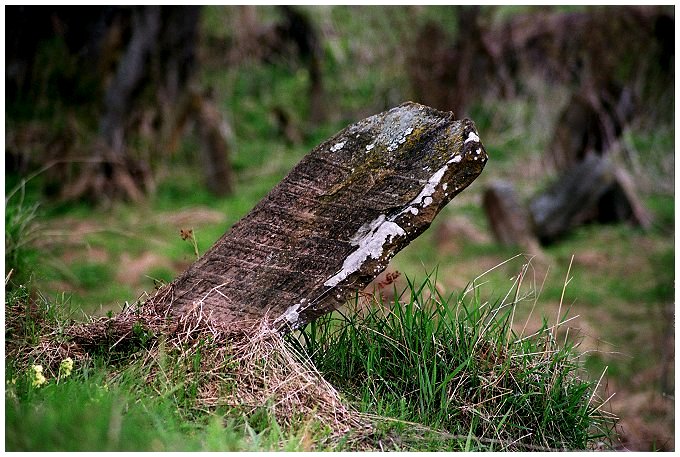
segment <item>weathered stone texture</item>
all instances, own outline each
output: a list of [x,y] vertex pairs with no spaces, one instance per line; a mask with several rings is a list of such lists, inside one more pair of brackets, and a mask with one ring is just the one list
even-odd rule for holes
[[472,120],[454,120],[454,115],[413,103],[406,103],[351,125],[315,148],[248,214],[230,229],[207,253],[154,298],[155,306],[167,306],[174,315],[182,316],[197,310],[221,325],[236,325],[240,322],[270,318],[275,325],[293,329],[339,306],[382,271],[393,256],[426,229],[440,210],[480,174],[488,158]]

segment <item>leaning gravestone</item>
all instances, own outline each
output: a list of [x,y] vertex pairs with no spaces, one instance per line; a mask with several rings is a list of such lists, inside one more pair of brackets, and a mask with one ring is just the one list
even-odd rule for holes
[[578,226],[593,222],[608,223],[625,221],[633,225],[647,229],[651,226],[652,218],[640,199],[630,175],[622,168],[607,157],[591,154],[579,162],[562,172],[552,184],[532,197],[527,205],[521,204],[512,184],[504,182],[492,182],[483,193],[484,208],[487,218],[496,238],[501,244],[521,246],[534,253],[539,251],[538,243],[548,244],[554,242]]
[[169,315],[177,317],[198,313],[213,325],[228,328],[266,319],[282,330],[294,329],[338,307],[383,270],[394,255],[427,229],[438,212],[480,174],[488,158],[472,120],[455,120],[454,115],[409,102],[351,125],[315,148],[249,213],[220,238],[206,254],[148,301],[146,306],[167,310]]

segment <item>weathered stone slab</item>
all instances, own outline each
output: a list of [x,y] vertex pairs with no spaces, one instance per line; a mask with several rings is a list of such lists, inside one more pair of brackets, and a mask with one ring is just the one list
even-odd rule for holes
[[382,271],[395,254],[428,228],[437,213],[480,174],[488,158],[472,120],[454,120],[453,113],[446,113],[413,103],[406,103],[388,111],[375,115],[351,125],[315,148],[248,214],[236,224],[201,258],[151,300],[153,305],[168,308],[172,315],[181,316],[197,311],[217,324],[229,327],[266,317],[284,330],[298,327],[339,306]]
[[627,221],[634,225],[648,228],[651,222],[651,217],[638,197],[631,179],[624,171],[608,158],[590,154],[583,160],[562,173],[554,183],[543,192],[535,196],[529,203],[529,210],[533,223],[534,234],[544,243],[553,242],[577,226],[594,221],[605,223]]
[[488,185],[483,194],[483,207],[495,238],[504,246],[519,246],[534,254],[540,252],[539,242],[534,235],[530,215],[527,208],[521,203],[512,183],[504,181],[496,181]]

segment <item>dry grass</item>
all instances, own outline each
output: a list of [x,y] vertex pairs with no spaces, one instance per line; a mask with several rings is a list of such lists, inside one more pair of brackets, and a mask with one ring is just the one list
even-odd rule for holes
[[[283,427],[291,430],[300,424],[316,424],[326,428],[324,446],[362,442],[372,429],[371,422],[344,403],[336,389],[323,378],[308,358],[291,347],[280,334],[268,326],[266,319],[261,322],[245,322],[238,328],[226,329],[203,314],[200,306],[178,319],[170,317],[168,311],[141,305],[127,307],[113,318],[94,318],[85,323],[73,323],[66,327],[35,315],[40,332],[37,342],[26,339],[7,347],[8,357],[24,369],[37,362],[43,365],[46,374],[52,377],[58,374],[60,362],[69,356],[79,364],[99,353],[107,354],[118,368],[113,370],[112,378],[122,378],[131,365],[144,374],[145,384],[160,395],[181,385],[183,398],[193,389],[194,395],[190,409],[204,411],[225,407],[248,418],[263,409]],[[22,325],[22,308],[9,308],[7,325],[18,330]]]

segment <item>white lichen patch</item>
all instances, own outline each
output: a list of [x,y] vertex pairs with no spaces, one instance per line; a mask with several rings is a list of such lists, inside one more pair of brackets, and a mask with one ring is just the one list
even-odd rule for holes
[[423,124],[427,125],[430,120],[429,118],[423,118],[422,113],[417,110],[410,110],[396,109],[389,112],[384,115],[377,115],[364,120],[358,128],[360,128],[365,131],[370,131],[376,128],[377,135],[373,144],[369,150],[374,146],[383,147],[387,153],[392,152],[398,149],[400,145],[406,143],[406,137],[414,132],[416,127]]
[[381,215],[369,224],[366,224],[360,228],[350,241],[353,246],[359,247],[347,257],[343,263],[342,269],[323,284],[328,287],[334,287],[353,273],[359,270],[364,263],[370,258],[379,259],[383,253],[383,246],[389,241],[398,236],[405,236],[406,232],[397,224],[391,220],[386,220],[385,215]]
[[[410,206],[419,205],[428,206],[432,201],[431,197],[434,193],[438,184],[441,180],[445,173],[448,168],[448,165],[444,165],[431,176],[419,194],[410,204]],[[426,199],[430,199],[426,204]]]
[[[417,197],[413,199],[407,207],[400,214],[410,212],[415,215],[419,214],[416,206],[420,206],[424,208],[430,205],[433,201],[432,196],[444,175],[448,169],[449,165],[453,163],[460,163],[463,155],[457,154],[448,161],[430,177]],[[443,190],[447,190],[448,184],[444,182],[442,186]],[[471,135],[478,139],[475,133],[471,131]],[[424,171],[429,170],[429,167],[424,167]]]
[[473,142],[479,142],[480,140],[478,136],[474,131],[470,131],[468,135],[468,138],[464,141],[464,145],[465,144],[472,141]]
[[361,240],[377,229],[386,219],[385,215],[380,215],[379,217],[369,223],[366,223],[361,226],[350,240],[350,243],[355,246],[360,245]]
[[298,303],[291,306],[280,316],[274,320],[275,324],[283,320],[287,321],[289,324],[294,326],[298,322],[299,316],[299,309],[301,305],[306,301],[303,299]]
[[330,148],[330,151],[333,152],[337,152],[337,151],[342,149],[344,146],[346,142],[345,141],[337,143]]

